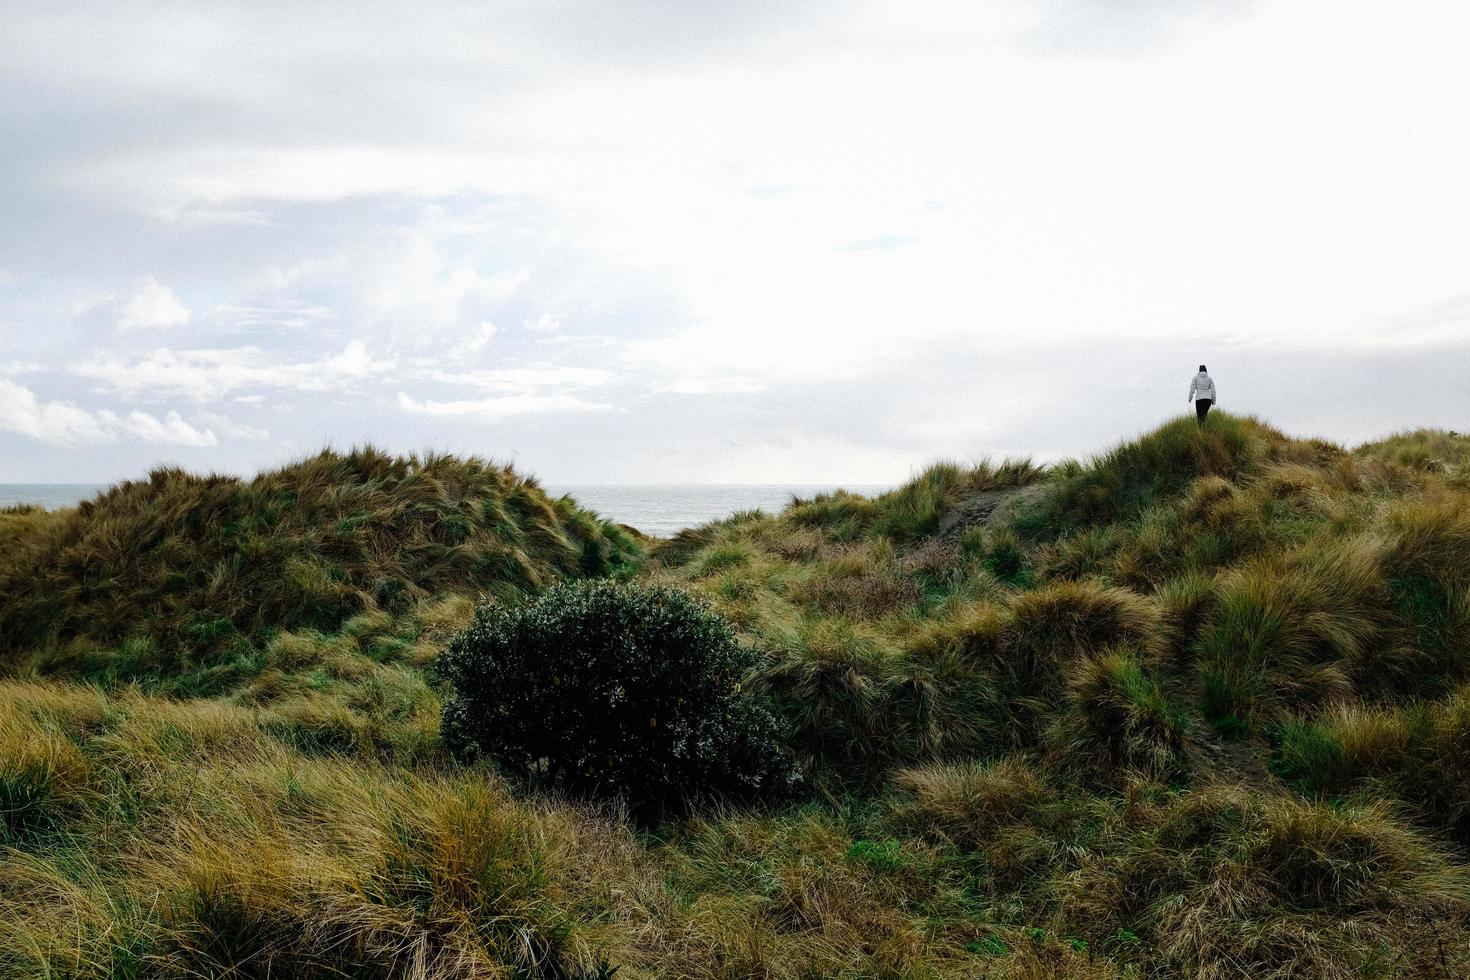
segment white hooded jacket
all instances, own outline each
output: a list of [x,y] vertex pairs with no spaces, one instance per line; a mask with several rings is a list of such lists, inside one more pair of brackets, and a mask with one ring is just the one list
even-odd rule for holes
[[1217,397],[1214,382],[1205,372],[1199,372],[1192,380],[1188,400],[1192,402],[1201,399],[1208,399],[1215,403]]

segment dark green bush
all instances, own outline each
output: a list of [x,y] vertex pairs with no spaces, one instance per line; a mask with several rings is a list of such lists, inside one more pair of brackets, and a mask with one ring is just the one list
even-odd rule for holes
[[682,809],[695,796],[741,800],[782,795],[796,779],[777,721],[761,701],[742,688],[753,656],[738,646],[728,624],[678,589],[601,582],[559,585],[531,604],[507,610],[483,606],[471,627],[455,639],[438,663],[439,674],[455,688],[443,711],[442,730],[449,749],[459,758],[491,757],[509,774],[531,784],[585,798],[622,798],[637,814],[662,814]]

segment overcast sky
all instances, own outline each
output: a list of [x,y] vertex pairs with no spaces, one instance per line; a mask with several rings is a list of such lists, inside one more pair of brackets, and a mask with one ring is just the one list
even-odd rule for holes
[[1357,442],[1415,426],[1470,427],[1470,83],[1464,1],[1019,0],[867,3],[788,0],[366,3],[65,3],[6,0],[0,21],[0,482],[103,482],[165,463],[244,474],[331,445],[481,453],[554,482],[892,482],[937,457],[1087,455],[1184,411],[1193,368],[1208,361],[1226,410],[1257,413],[1289,432]]

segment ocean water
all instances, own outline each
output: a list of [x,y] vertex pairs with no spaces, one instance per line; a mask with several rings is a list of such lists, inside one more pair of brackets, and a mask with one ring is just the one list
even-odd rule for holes
[[[701,525],[741,511],[758,509],[776,513],[797,497],[804,499],[839,488],[833,485],[781,484],[698,485],[545,485],[546,491],[554,496],[569,494],[585,506],[612,520],[625,524],[657,537],[668,537],[685,528]],[[70,506],[104,491],[105,486],[88,484],[0,484],[0,507],[31,503],[51,509]],[[844,489],[870,496],[890,488],[885,486],[849,485]]]
[[72,506],[81,501],[95,496],[105,489],[106,485],[82,484],[0,484],[0,508],[22,505],[37,505],[50,509]]

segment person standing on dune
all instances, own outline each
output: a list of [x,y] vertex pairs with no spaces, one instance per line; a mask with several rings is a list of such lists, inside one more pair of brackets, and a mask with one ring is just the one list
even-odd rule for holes
[[1191,384],[1188,399],[1194,402],[1196,409],[1198,423],[1202,425],[1205,421],[1208,413],[1217,398],[1214,382],[1207,373],[1206,366],[1201,363],[1198,374],[1194,376]]

